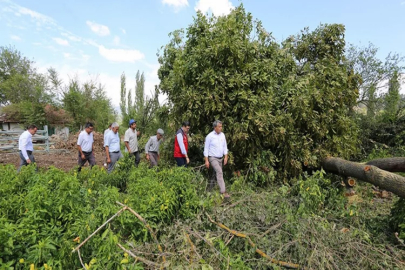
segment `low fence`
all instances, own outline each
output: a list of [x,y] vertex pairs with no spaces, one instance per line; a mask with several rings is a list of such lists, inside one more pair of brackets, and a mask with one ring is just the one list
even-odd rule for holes
[[[25,131],[0,131],[0,151],[6,151],[11,152],[18,151],[18,146],[19,136]],[[51,143],[49,141],[48,127],[45,125],[43,130],[37,130],[36,134],[32,137],[33,141],[33,145],[35,150],[35,152],[39,152],[43,151],[49,153]],[[42,150],[38,149],[38,147],[44,148]]]

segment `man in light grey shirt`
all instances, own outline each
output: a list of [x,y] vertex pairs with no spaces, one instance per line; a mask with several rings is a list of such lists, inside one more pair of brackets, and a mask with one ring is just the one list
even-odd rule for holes
[[19,138],[19,145],[20,165],[18,169],[18,173],[21,170],[22,166],[25,166],[35,162],[35,159],[33,155],[33,151],[32,136],[37,132],[38,128],[34,125],[30,125],[27,129],[27,130],[22,133]]
[[147,160],[150,161],[151,165],[150,166],[151,168],[158,165],[158,161],[160,158],[160,153],[159,148],[163,138],[164,132],[160,127],[157,131],[157,135],[153,136],[151,136],[147,143],[145,147],[145,151]]
[[138,165],[140,161],[140,155],[138,149],[138,140],[137,138],[140,134],[140,132],[136,130],[136,122],[133,118],[129,122],[129,127],[127,131],[126,130],[124,138],[125,146],[125,152],[128,152],[130,156],[136,157],[135,158],[135,166],[139,166]]

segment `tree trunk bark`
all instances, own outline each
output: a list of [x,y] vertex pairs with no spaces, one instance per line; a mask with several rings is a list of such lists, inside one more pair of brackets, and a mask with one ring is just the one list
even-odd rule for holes
[[372,165],[377,167],[380,169],[385,170],[391,172],[405,172],[405,157],[396,157],[392,158],[389,158],[375,159],[364,164],[368,165]]
[[[322,160],[322,166],[326,171],[347,177],[353,177],[366,182],[370,183],[383,189],[392,192],[400,197],[405,198],[405,177],[389,172],[383,170],[376,167],[376,166],[358,163],[344,160],[339,158],[330,157]],[[395,164],[391,162],[390,164]]]

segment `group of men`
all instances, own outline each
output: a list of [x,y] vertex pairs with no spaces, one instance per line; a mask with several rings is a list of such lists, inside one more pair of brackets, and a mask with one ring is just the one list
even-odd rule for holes
[[[121,150],[119,131],[119,124],[114,121],[104,133],[104,146],[106,157],[106,164],[108,173],[112,172],[118,160],[123,157]],[[80,134],[77,143],[77,147],[79,152],[78,163],[80,172],[82,166],[87,162],[88,162],[91,167],[95,165],[93,132],[94,127],[92,123],[87,123],[84,130]],[[124,136],[125,152],[128,152],[130,157],[134,157],[135,167],[140,163],[140,156],[138,144],[138,138],[141,132],[136,130],[137,125],[135,120],[131,119],[129,122],[129,127],[126,131]],[[164,132],[160,127],[157,131],[157,135],[150,137],[145,147],[146,156],[150,163],[151,167],[157,166],[160,155],[159,147],[162,141]]]
[[[222,121],[216,120],[213,124],[213,131],[206,136],[204,150],[205,166],[208,170],[211,166],[214,172],[211,177],[208,187],[209,191],[215,186],[215,178],[225,199],[231,197],[226,191],[225,183],[223,177],[223,165],[226,165],[228,161],[228,151],[226,139],[222,129]],[[119,124],[114,121],[104,133],[104,146],[106,157],[106,164],[108,173],[112,172],[117,161],[123,157],[121,150],[119,132]],[[80,133],[77,141],[79,173],[87,161],[91,167],[96,164],[94,152],[94,139],[93,135],[94,125],[88,121],[85,126],[84,130]],[[174,157],[178,166],[187,166],[190,162],[188,154],[188,135],[190,128],[190,122],[185,121],[176,133],[174,148]],[[21,167],[35,162],[33,151],[32,137],[38,129],[35,125],[30,125],[26,131],[22,133],[19,139],[20,163],[19,172]],[[136,130],[136,120],[132,119],[129,122],[129,127],[126,131],[124,136],[125,150],[130,156],[134,158],[135,166],[139,166],[140,156],[138,144],[138,138],[141,132]],[[159,128],[156,135],[150,137],[145,147],[146,158],[150,163],[151,167],[157,166],[160,158],[160,146],[165,132]]]

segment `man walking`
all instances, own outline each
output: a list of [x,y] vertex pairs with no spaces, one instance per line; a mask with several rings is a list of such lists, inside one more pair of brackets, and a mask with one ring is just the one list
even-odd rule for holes
[[190,127],[190,122],[186,121],[182,123],[182,127],[176,132],[176,135],[174,149],[174,157],[176,160],[178,166],[183,166],[187,167],[188,162],[189,164],[188,149],[188,139],[187,135],[189,131]]
[[164,132],[163,130],[159,128],[156,135],[155,136],[151,136],[147,143],[145,147],[146,159],[151,162],[150,166],[151,168],[158,165],[158,161],[160,158],[160,152],[159,148],[163,138]]
[[[106,135],[109,134],[107,133],[111,131],[111,125],[113,124],[109,124],[108,128],[104,131],[104,136],[103,147],[103,151],[105,151],[105,149]],[[105,160],[104,167],[107,167],[107,162],[106,164],[107,160],[107,157],[105,157]]]
[[137,138],[140,134],[140,132],[136,130],[136,121],[132,118],[129,122],[129,127],[127,131],[126,130],[124,138],[125,146],[125,151],[129,153],[129,155],[135,157],[135,166],[137,167],[140,161],[140,157],[138,149],[138,140]]
[[79,164],[78,172],[80,172],[85,163],[88,162],[91,168],[96,164],[95,160],[94,149],[94,140],[93,133],[94,127],[93,123],[89,122],[87,122],[85,126],[85,128],[79,135],[77,143],[78,153],[78,166]]
[[208,169],[211,165],[215,173],[211,177],[209,185],[209,191],[213,188],[215,184],[215,176],[220,189],[221,194],[223,194],[224,198],[229,199],[230,195],[226,191],[225,184],[223,176],[222,166],[227,164],[228,160],[228,151],[226,139],[224,133],[222,133],[222,122],[216,119],[213,124],[214,130],[208,134],[205,140],[204,155],[206,168]]
[[105,142],[106,135],[107,135],[110,130],[111,132],[111,125],[113,124],[109,124],[108,128],[104,131],[104,140]]
[[122,154],[120,150],[120,138],[118,133],[119,127],[118,123],[114,122],[113,124],[112,122],[111,130],[106,136],[105,148],[107,159],[108,168],[107,169],[108,173],[111,173],[114,168],[115,164],[122,156]]
[[33,151],[32,136],[37,132],[38,128],[34,125],[29,125],[31,126],[28,126],[27,130],[22,133],[19,138],[19,149],[20,161],[20,165],[18,169],[18,172],[20,172],[21,168],[32,163],[35,163],[35,159],[33,155]]

